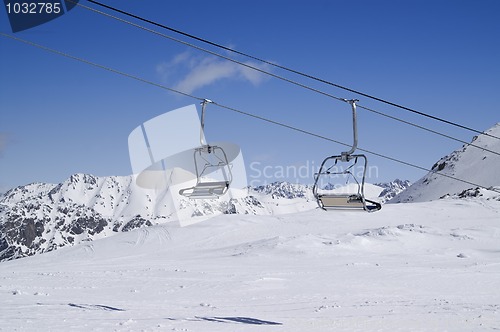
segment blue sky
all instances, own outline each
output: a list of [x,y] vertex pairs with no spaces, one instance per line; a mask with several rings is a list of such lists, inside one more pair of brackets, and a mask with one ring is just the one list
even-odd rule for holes
[[[492,0],[414,1],[218,1],[102,0],[107,4],[252,55],[424,112],[485,131],[499,121],[500,88],[500,2]],[[131,174],[127,143],[128,134],[143,122],[165,112],[197,101],[44,51],[0,36],[0,190],[33,182],[61,182],[74,173],[89,173],[100,176]],[[226,105],[349,143],[351,138],[350,105],[249,70],[208,54],[116,21],[79,7],[57,19],[14,35],[21,38]],[[345,147],[209,106],[206,133],[208,140],[225,140],[240,144],[251,177],[264,168],[279,181],[284,167],[316,166],[327,156],[344,151]],[[359,110],[360,147],[429,168],[441,157],[462,144]],[[358,98],[361,104],[467,141],[475,134],[414,115],[363,97],[269,67],[262,68],[342,98]],[[367,154],[369,163],[377,168],[369,182],[389,181],[395,178],[416,180],[426,173]],[[258,66],[262,64],[159,30],[164,33]],[[3,7],[0,14],[0,32],[12,34]],[[100,9],[84,0],[80,4]],[[299,182],[312,183],[306,176]]]

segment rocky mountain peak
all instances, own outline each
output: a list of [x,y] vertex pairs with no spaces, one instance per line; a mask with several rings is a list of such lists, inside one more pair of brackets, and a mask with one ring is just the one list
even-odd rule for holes
[[[500,185],[500,173],[498,170],[500,166],[500,122],[495,125],[484,133],[473,137],[471,144],[465,144],[459,149],[443,157],[433,165],[430,172],[392,200],[391,203],[428,201],[458,194],[465,190],[477,187],[488,188]],[[447,175],[448,177],[440,175],[440,174]],[[459,181],[455,179],[464,180]]]

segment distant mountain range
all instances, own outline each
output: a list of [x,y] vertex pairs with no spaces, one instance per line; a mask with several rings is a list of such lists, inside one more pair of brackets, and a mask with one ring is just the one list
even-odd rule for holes
[[[227,200],[182,200],[179,206],[181,211],[177,211],[165,193],[156,193],[142,189],[135,185],[132,176],[97,177],[89,174],[74,174],[61,184],[34,183],[12,189],[0,196],[0,260],[8,260],[54,250],[61,247],[94,240],[138,228],[174,221],[181,215],[191,217],[224,214],[236,214],[269,215],[298,212],[316,208],[316,202],[312,194],[311,186],[281,182],[276,182],[254,188],[248,188],[243,195]],[[385,202],[410,185],[408,181],[397,180],[390,183],[374,185],[366,184],[368,196],[376,196],[380,194],[379,201]]]
[[411,182],[407,180],[401,180],[397,179],[392,182],[386,183],[378,183],[374,185],[383,188],[382,192],[379,195],[379,200],[382,204],[387,202],[391,200],[399,194],[411,186]]

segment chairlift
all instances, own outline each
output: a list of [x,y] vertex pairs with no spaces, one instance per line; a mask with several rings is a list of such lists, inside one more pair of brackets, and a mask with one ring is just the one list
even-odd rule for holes
[[207,144],[204,138],[204,130],[205,110],[207,103],[214,103],[210,100],[204,99],[201,104],[202,106],[201,119],[200,142],[201,146],[194,149],[194,163],[196,174],[196,185],[179,190],[180,195],[193,199],[212,199],[217,198],[225,194],[228,190],[232,180],[232,172],[225,151],[219,146]]
[[[343,152],[339,155],[334,155],[326,158],[322,163],[317,174],[315,172],[315,180],[313,188],[313,193],[319,207],[325,210],[343,209],[352,210],[364,210],[368,212],[377,211],[381,209],[381,204],[365,198],[364,191],[365,180],[367,165],[367,157],[363,154],[354,154],[357,147],[358,136],[357,129],[356,102],[359,100],[343,100],[350,104],[352,109],[353,125],[353,145],[349,151]],[[328,178],[341,175],[347,178],[347,183],[350,178],[354,179],[356,191],[348,192],[341,193],[330,190],[328,192],[318,187],[321,185],[320,178]],[[359,160],[363,160],[363,173],[360,182],[357,178],[357,174],[353,174],[352,170]],[[337,165],[340,163],[352,163],[346,169],[337,171]],[[345,190],[349,189],[347,186]]]

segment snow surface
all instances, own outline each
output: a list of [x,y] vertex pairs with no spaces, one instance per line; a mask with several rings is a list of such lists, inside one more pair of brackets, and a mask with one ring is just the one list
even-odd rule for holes
[[432,202],[388,205],[376,213],[313,210],[276,216],[223,215],[186,227],[171,223],[143,228],[47,253],[0,263],[0,330],[5,331],[275,331],[364,331],[371,330],[400,331],[472,331],[500,329],[500,202],[498,196],[476,195],[478,197],[448,198]]
[[[438,199],[446,195],[452,195],[457,194],[465,190],[479,186],[486,188],[500,186],[500,144],[500,140],[494,137],[500,137],[500,123],[497,124],[485,132],[491,136],[482,134],[472,139],[472,145],[465,145],[459,150],[455,151],[449,155],[442,158],[431,167],[434,172],[429,173],[393,199],[390,203],[409,202],[420,202]],[[440,173],[469,182],[470,183],[461,182],[435,173]]]

